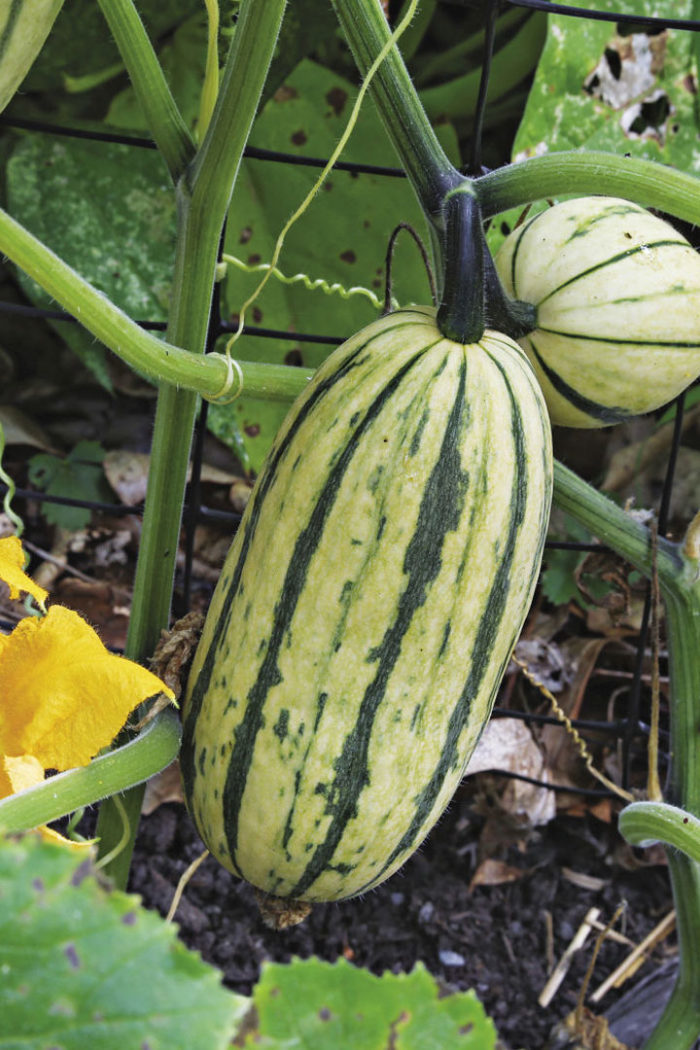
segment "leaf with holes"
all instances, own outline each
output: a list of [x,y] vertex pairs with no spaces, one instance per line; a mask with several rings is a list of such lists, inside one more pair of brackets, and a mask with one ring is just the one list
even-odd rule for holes
[[123,1050],[134,1047],[151,1050],[224,1050],[250,1001],[223,990],[218,974],[176,940],[176,929],[141,907],[138,898],[118,892],[107,893],[80,858],[64,848],[28,835],[17,841],[0,839],[0,1050],[39,1050],[60,1046],[62,1050]]
[[449,1047],[455,1050],[495,1050],[496,1030],[473,991],[445,995],[422,965],[418,964],[410,974],[384,973],[380,978],[341,959],[332,965],[317,959],[295,960],[290,964],[264,964],[260,981],[252,993],[259,1024],[248,1033],[244,1046],[264,1050],[291,1050],[302,1045],[307,1050],[335,1050],[339,1047],[360,1047],[365,1050],[424,1050],[428,1047]]
[[[549,14],[547,38],[513,150],[514,160],[556,151],[577,149],[600,150],[658,161],[689,172],[700,173],[700,150],[698,146],[697,75],[693,38],[698,34],[680,30],[634,32],[631,26],[618,33],[616,23]],[[669,0],[592,0],[586,5],[593,10],[641,16],[669,17]],[[490,230],[489,241],[492,251],[496,251],[523,209],[518,208],[499,217]],[[692,17],[693,0],[675,0],[671,14],[679,19]]]

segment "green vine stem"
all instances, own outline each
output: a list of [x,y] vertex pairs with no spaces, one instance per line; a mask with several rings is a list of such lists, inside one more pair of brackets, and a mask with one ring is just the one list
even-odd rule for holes
[[119,748],[94,758],[88,765],[51,776],[42,783],[0,801],[0,829],[6,833],[34,828],[67,815],[76,810],[143,782],[163,769],[177,757],[181,733],[180,721],[174,710],[166,709],[160,713],[133,739]]
[[[674,544],[659,536],[656,563],[660,588],[664,600],[669,656],[672,758],[668,806],[652,802],[630,805],[621,816],[621,831],[637,842],[660,838],[672,845],[667,854],[676,910],[680,953],[679,977],[661,1019],[645,1044],[644,1050],[690,1050],[700,1032],[700,954],[696,948],[700,939],[700,866],[698,862],[700,813],[700,563],[697,535],[700,523],[697,517],[690,527],[684,544]],[[556,463],[554,497],[557,504],[647,576],[651,577],[654,569],[650,531],[563,466]],[[688,855],[675,852],[689,845]]]
[[600,151],[554,153],[500,168],[475,181],[484,216],[488,218],[504,210],[563,194],[601,194],[624,197],[647,207],[652,207],[694,224],[700,223],[700,180],[696,177],[653,161],[626,157]]
[[624,808],[619,816],[618,826],[621,833],[633,846],[647,847],[660,842],[682,852],[695,861],[700,862],[700,819],[680,808],[663,802],[640,801],[632,803]]
[[178,109],[148,35],[132,0],[97,0],[124,61],[138,100],[159,151],[164,159],[175,183],[196,151],[194,141]]
[[[201,148],[177,185],[178,219],[171,310],[167,331],[167,341],[197,355],[205,350],[220,238],[242,154],[257,108],[282,21],[286,0],[242,0],[233,41],[228,55],[217,102]],[[142,660],[152,653],[162,629],[168,626],[182,507],[197,400],[195,394],[165,384],[160,389],[156,412],[146,502],[126,650],[131,659]],[[129,842],[104,868],[119,888],[126,885],[142,799],[142,789],[136,788],[121,798],[131,831]],[[109,799],[102,805],[98,822],[101,856],[112,855],[122,836],[122,817]]]
[[[466,181],[448,159],[441,146],[426,115],[399,51],[395,46],[389,53],[375,76],[370,90],[398,153],[425,212],[436,230],[442,226],[442,203],[447,192]],[[375,0],[332,0],[336,15],[351,49],[360,73],[365,76],[376,56],[390,38],[390,30],[381,5]]]
[[162,340],[144,330],[60,258],[0,208],[0,251],[40,284],[60,306],[79,319],[85,328],[129,365],[156,382],[165,382],[202,395],[208,399],[239,397],[243,389],[251,396],[290,401],[302,390],[310,378],[311,372],[283,365],[268,365],[252,362],[237,362],[234,368],[223,354],[196,355]]

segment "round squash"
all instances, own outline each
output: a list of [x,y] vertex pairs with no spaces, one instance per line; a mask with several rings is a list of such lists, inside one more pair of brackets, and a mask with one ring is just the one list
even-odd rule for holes
[[529,356],[544,391],[552,423],[577,427],[599,427],[656,409],[675,397],[700,375],[700,256],[672,226],[635,204],[617,198],[589,197],[566,201],[541,212],[510,234],[496,256],[496,266],[508,295],[536,306],[537,328],[519,341]]

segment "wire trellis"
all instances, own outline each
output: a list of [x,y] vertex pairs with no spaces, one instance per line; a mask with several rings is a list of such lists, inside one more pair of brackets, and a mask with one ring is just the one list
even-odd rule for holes
[[[447,6],[467,8],[477,7],[483,12],[485,28],[480,88],[474,118],[471,155],[465,170],[472,174],[482,173],[481,146],[497,14],[511,6],[567,16],[605,21],[646,30],[700,30],[700,21],[596,11],[543,0],[439,0]],[[584,736],[616,742],[621,746],[622,787],[629,790],[635,742],[649,735],[649,726],[642,720],[642,685],[651,613],[651,586],[647,587],[625,715],[615,720],[572,719],[571,724]],[[175,614],[182,615],[191,608],[195,530],[200,523],[214,523],[229,527],[233,534],[240,521],[240,514],[208,506],[202,501],[201,480],[208,403],[203,401],[192,450],[192,476],[183,510],[182,537],[185,555],[181,584],[176,599]],[[156,149],[155,143],[147,137],[68,127],[40,121],[0,116],[0,127],[123,145],[138,149]],[[79,507],[113,516],[140,515],[144,508],[55,496],[24,488],[14,489],[13,501]],[[676,464],[683,426],[685,394],[676,399],[674,431],[658,511],[658,534],[666,533]],[[283,331],[245,324],[243,334],[254,337],[332,346],[340,344],[351,333],[317,334]],[[328,158],[307,157],[249,146],[243,151],[246,157],[266,163],[324,168]],[[76,319],[62,310],[49,310],[18,303],[0,302],[0,313],[76,324]],[[238,325],[221,317],[219,288],[217,284],[213,297],[206,351],[212,350],[220,336],[236,331]],[[497,773],[553,790],[586,796],[592,799],[611,797],[609,789],[563,787],[507,770],[493,769]],[[405,179],[405,172],[399,168],[341,161],[335,164],[335,171]],[[517,718],[530,725],[562,725],[556,715],[495,707],[494,716]],[[547,549],[599,553],[606,549],[599,544],[548,540]],[[163,331],[166,324],[145,319],[138,322],[144,329]],[[8,489],[0,481],[0,494]],[[667,739],[667,732],[662,732],[662,745]]]

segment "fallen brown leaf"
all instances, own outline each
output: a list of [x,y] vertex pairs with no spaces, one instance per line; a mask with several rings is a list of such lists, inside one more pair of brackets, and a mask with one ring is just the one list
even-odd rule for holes
[[472,892],[475,887],[480,885],[491,886],[514,882],[527,873],[526,871],[509,865],[502,861],[492,858],[487,858],[479,864],[469,884],[469,892]]
[[142,813],[147,816],[153,812],[161,805],[168,802],[184,803],[180,774],[179,762],[176,760],[149,780],[146,784],[142,807]]

